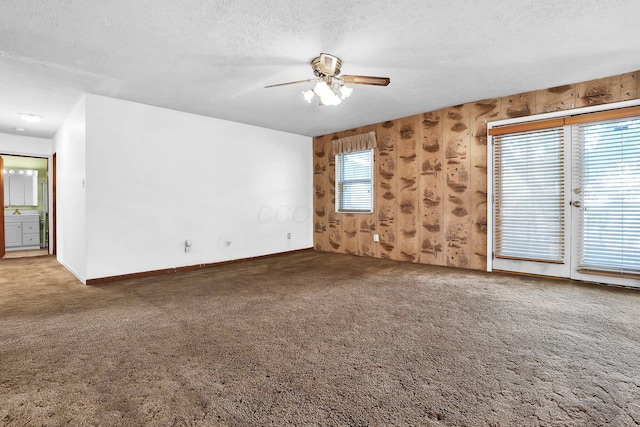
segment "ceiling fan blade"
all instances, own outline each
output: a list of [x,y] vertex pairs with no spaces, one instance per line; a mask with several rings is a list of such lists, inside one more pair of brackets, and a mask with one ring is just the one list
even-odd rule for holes
[[342,77],[345,83],[356,84],[361,84],[382,86],[386,86],[390,84],[390,78],[386,77],[365,76],[355,75],[346,75]]
[[276,84],[265,86],[265,88],[267,88],[283,86],[296,84],[308,82],[314,82],[317,80],[315,79],[308,79],[304,80],[289,82],[284,83]]

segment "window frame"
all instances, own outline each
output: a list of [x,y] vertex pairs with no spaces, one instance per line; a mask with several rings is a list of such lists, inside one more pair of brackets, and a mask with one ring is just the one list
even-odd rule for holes
[[[374,148],[369,149],[346,152],[335,155],[335,213],[354,214],[372,214],[374,211],[375,200],[374,189],[374,175],[375,155]],[[340,168],[344,166],[344,156],[348,156],[357,153],[361,153],[363,152],[369,152],[370,156],[370,172],[369,179],[364,179],[342,180],[339,178],[344,175],[341,172]],[[369,184],[370,201],[368,209],[347,209],[343,208],[343,185],[345,182],[350,184],[361,183]]]

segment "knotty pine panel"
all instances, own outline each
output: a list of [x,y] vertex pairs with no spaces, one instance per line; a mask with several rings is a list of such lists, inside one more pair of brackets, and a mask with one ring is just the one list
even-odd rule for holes
[[315,250],[324,251],[330,250],[325,246],[325,238],[328,227],[328,223],[326,201],[328,190],[326,186],[328,182],[326,178],[328,163],[327,159],[330,151],[327,151],[328,138],[324,136],[313,138],[313,151],[314,155],[313,178],[314,193],[313,206],[313,213],[314,232],[313,237]]
[[[373,241],[373,236],[376,232],[376,206],[377,202],[375,196],[375,186],[373,192],[374,213],[368,214],[357,214],[357,221],[358,255],[378,257],[378,243]],[[358,128],[356,133],[358,134],[376,131],[376,125],[369,125]],[[374,149],[373,156],[374,186],[377,184],[375,174],[379,155],[377,149]]]
[[576,101],[576,90],[575,85],[565,85],[537,91],[536,94],[536,114],[546,113],[550,112],[566,110],[574,108]]
[[397,158],[396,149],[397,127],[395,121],[388,121],[378,125],[376,129],[378,158],[374,180],[377,220],[376,228],[379,235],[378,254],[379,258],[396,259],[398,251],[396,244],[397,227],[396,220],[398,202],[397,201]]
[[444,152],[442,139],[443,135],[442,118],[443,110],[425,113],[420,117],[420,146],[418,150],[418,159],[420,167],[419,174],[418,196],[420,217],[419,239],[420,249],[419,262],[424,264],[439,265],[446,265],[443,252],[444,248],[444,229],[443,225],[444,205],[442,200],[444,193],[445,183],[443,167]]
[[341,221],[342,219],[341,215],[338,215],[334,210],[328,211],[328,231],[327,235],[328,251],[332,252],[341,253],[345,253],[343,245],[343,234]]
[[402,261],[419,262],[419,245],[418,222],[419,215],[418,190],[419,165],[417,151],[417,143],[420,131],[421,116],[412,116],[398,120],[397,152],[398,156],[398,187],[397,234],[398,260]]
[[503,119],[527,116],[535,114],[536,108],[536,92],[528,92],[501,98],[501,116]]
[[[353,214],[339,213],[335,212],[335,153],[333,153],[333,142],[331,145],[334,175],[333,174],[334,181],[333,188],[334,190],[332,195],[333,201],[333,212],[329,215],[330,221],[330,226],[334,224],[334,236],[332,239],[336,252],[350,254],[358,254],[357,231],[357,220]],[[332,140],[354,135],[358,133],[358,129],[351,129],[346,131],[338,132],[332,136]],[[340,240],[339,244],[335,241],[337,237],[335,234],[339,230]]]
[[328,155],[326,179],[325,184],[328,188],[326,206],[328,222],[328,231],[326,235],[326,243],[327,250],[332,252],[345,253],[342,245],[343,237],[341,222],[341,216],[335,212],[335,155],[333,154],[332,139],[337,139],[337,135],[331,135],[327,145]]
[[621,75],[598,79],[576,84],[577,92],[576,107],[584,107],[609,103],[618,102],[621,98]]
[[343,241],[342,248],[342,252],[349,254],[355,255],[359,255],[358,240],[358,228],[357,219],[356,215],[352,214],[339,214],[341,218],[342,228]]
[[470,199],[471,203],[470,214],[470,257],[469,268],[486,271],[487,253],[487,217],[488,213],[487,196],[487,122],[491,121],[500,120],[500,99],[492,99],[473,103],[471,107],[471,135],[470,160],[471,164],[470,173]]
[[630,73],[626,73],[621,75],[621,101],[631,100],[639,98],[638,92],[638,78],[639,72],[634,72]]
[[358,215],[358,233],[359,255],[374,257],[379,257],[378,252],[378,243],[373,241],[373,235],[377,233],[376,226],[376,214]]
[[462,105],[445,109],[443,117],[443,132],[446,188],[444,200],[445,250],[446,265],[464,268],[469,268],[470,258],[470,213],[471,209],[470,188],[470,120],[471,104]]

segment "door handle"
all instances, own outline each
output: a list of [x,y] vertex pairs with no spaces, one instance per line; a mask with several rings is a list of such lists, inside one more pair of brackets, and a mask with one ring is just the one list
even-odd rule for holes
[[575,207],[580,208],[581,206],[581,202],[579,201],[571,201],[570,204],[571,205]]

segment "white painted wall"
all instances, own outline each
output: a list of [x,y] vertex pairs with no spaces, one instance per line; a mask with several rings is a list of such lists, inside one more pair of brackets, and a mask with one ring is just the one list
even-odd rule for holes
[[48,158],[52,155],[53,149],[53,143],[51,139],[38,138],[11,134],[0,133],[0,153],[21,156],[39,157]]
[[54,147],[56,154],[56,186],[57,255],[57,259],[80,280],[85,284],[87,279],[86,202],[86,197],[84,184],[86,164],[86,143],[85,107],[86,101],[84,96],[73,109],[54,137]]
[[[87,136],[86,143],[86,240],[87,244],[86,275],[88,279],[244,258],[312,247],[312,138],[94,95],[86,95]],[[193,242],[192,253],[185,253],[183,242],[188,239]],[[80,176],[74,176],[69,185],[76,185]],[[61,167],[62,154],[59,150],[58,161]],[[77,152],[72,158],[79,161]]]

